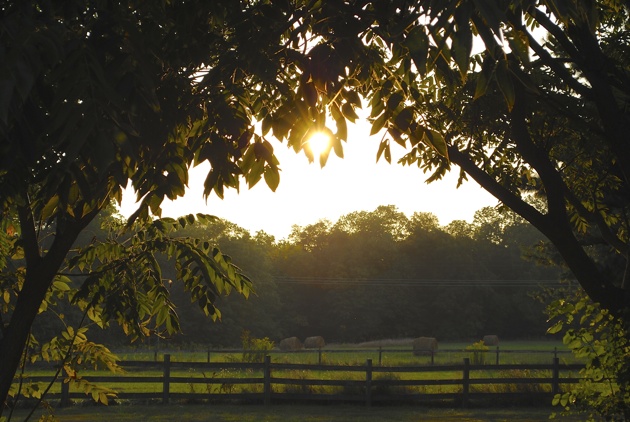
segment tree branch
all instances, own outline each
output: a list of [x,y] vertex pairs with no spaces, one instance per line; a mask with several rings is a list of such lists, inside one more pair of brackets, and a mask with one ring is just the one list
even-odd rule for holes
[[528,38],[530,47],[540,58],[541,62],[547,66],[574,91],[586,99],[592,99],[592,92],[588,87],[578,82],[574,77],[562,64],[558,58],[552,57],[550,53],[542,46],[538,42],[529,31],[528,31],[523,27],[522,31],[525,33]]
[[546,151],[540,149],[532,140],[528,128],[528,120],[529,112],[528,108],[529,104],[528,97],[521,85],[515,82],[515,100],[513,108],[510,114],[511,126],[511,138],[515,143],[518,151],[527,163],[531,165],[537,172],[545,188],[548,208],[548,213],[553,220],[558,221],[567,221],[567,217],[564,193],[566,190],[566,186],[561,176],[551,161]]
[[630,246],[613,233],[609,226],[608,226],[599,212],[595,202],[595,209],[592,213],[586,209],[582,203],[568,188],[565,192],[567,198],[580,215],[587,219],[587,221],[594,223],[598,228],[601,234],[602,239],[606,244],[614,249],[621,254],[626,255],[630,252]]
[[35,225],[31,208],[30,203],[26,205],[17,207],[18,216],[20,224],[22,241],[23,241],[23,245],[27,266],[37,265],[42,259],[40,254],[39,247]]
[[448,149],[449,156],[452,162],[460,167],[487,191],[542,232],[547,223],[544,215],[503,186],[487,173],[481,169],[477,167],[468,154],[461,151],[454,146],[449,146]]

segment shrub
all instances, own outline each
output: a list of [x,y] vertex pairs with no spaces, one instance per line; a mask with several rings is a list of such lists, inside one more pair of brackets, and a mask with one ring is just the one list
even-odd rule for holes
[[551,304],[548,309],[550,317],[555,323],[547,332],[556,333],[566,328],[563,341],[576,357],[587,361],[586,365],[580,372],[581,382],[569,391],[558,393],[553,400],[553,404],[563,407],[562,415],[569,415],[573,413],[588,413],[588,420],[600,419],[615,421],[630,420],[630,347],[630,335],[622,319],[614,316],[589,300],[585,295],[574,301],[560,299]]
[[263,362],[267,352],[274,348],[274,342],[266,337],[259,339],[251,336],[250,332],[248,330],[244,330],[241,337],[243,352],[242,361],[251,363],[258,362]]
[[[413,389],[407,386],[401,385],[395,385],[383,384],[377,383],[374,388],[373,392],[378,395],[382,395],[409,394],[413,393]],[[375,381],[383,380],[384,381],[398,381],[402,378],[396,374],[389,372],[385,373],[377,374],[374,378]]]
[[470,355],[471,364],[476,365],[481,365],[485,364],[485,357],[486,353],[490,348],[484,344],[483,340],[479,340],[481,341],[476,342],[471,345],[466,347],[465,350],[472,352]]

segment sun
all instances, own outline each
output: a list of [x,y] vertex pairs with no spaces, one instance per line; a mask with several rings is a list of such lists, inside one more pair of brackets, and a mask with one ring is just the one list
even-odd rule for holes
[[330,135],[322,131],[317,131],[307,140],[308,147],[311,151],[314,157],[318,157],[329,150],[330,150]]

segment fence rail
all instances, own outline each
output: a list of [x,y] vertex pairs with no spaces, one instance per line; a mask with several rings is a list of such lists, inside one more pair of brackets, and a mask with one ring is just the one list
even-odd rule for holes
[[[208,400],[212,401],[235,400],[259,402],[266,404],[288,400],[301,401],[330,401],[359,402],[369,406],[376,402],[429,402],[449,400],[466,407],[473,399],[502,399],[515,397],[548,400],[562,390],[562,385],[580,382],[574,375],[584,365],[576,364],[561,364],[557,356],[548,364],[471,364],[470,358],[464,358],[461,364],[396,366],[376,366],[370,358],[362,365],[335,365],[272,363],[270,355],[265,356],[263,362],[174,362],[167,353],[162,362],[142,361],[124,361],[120,363],[128,375],[85,376],[84,380],[116,390],[118,399],[160,400],[163,404],[173,400]],[[70,391],[68,383],[61,380],[60,392],[48,395],[49,399],[59,399],[62,406],[67,405],[74,399],[86,399],[85,392]],[[49,382],[51,377],[30,377],[30,381]],[[141,383],[142,392],[129,385]],[[153,375],[136,374],[150,371]]]
[[[206,354],[206,361],[209,362],[217,356],[222,356],[234,354],[245,354],[296,355],[308,355],[315,356],[318,364],[322,364],[325,356],[343,355],[352,354],[359,356],[373,356],[378,361],[378,365],[382,365],[385,357],[413,354],[413,348],[394,348],[386,347],[353,349],[345,348],[326,348],[315,349],[285,350],[276,349],[263,351],[259,350],[229,349],[208,349],[198,354]],[[560,350],[556,347],[550,350],[522,350],[502,349],[497,346],[484,351],[473,351],[484,356],[485,362],[492,362],[498,365],[508,356],[518,356],[521,360],[524,355],[530,358],[547,356],[555,358],[564,355],[571,355],[571,350]],[[417,355],[416,358],[425,358],[427,363],[435,364],[437,357],[450,356],[458,361],[474,352],[468,349],[447,348],[449,349],[430,350]],[[164,355],[178,353],[166,350],[162,352],[155,350],[153,354],[153,361],[160,361]],[[146,352],[139,352],[146,357]],[[134,356],[132,352],[127,356]],[[189,352],[182,352],[189,355]]]

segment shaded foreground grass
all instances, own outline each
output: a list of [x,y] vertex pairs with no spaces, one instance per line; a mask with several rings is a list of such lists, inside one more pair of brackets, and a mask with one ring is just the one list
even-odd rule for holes
[[[514,421],[518,422],[535,421],[546,421],[555,409],[549,407],[535,408],[518,407],[503,409],[463,409],[429,408],[418,406],[388,406],[367,408],[362,406],[336,405],[311,406],[301,405],[276,405],[267,407],[250,405],[139,405],[130,406],[121,405],[117,406],[98,406],[57,409],[54,414],[60,422],[81,421],[89,421],[100,422],[116,420],[118,422],[155,421],[254,422],[356,422],[373,421],[396,422],[456,421],[461,422]],[[560,421],[568,420],[561,417]]]

